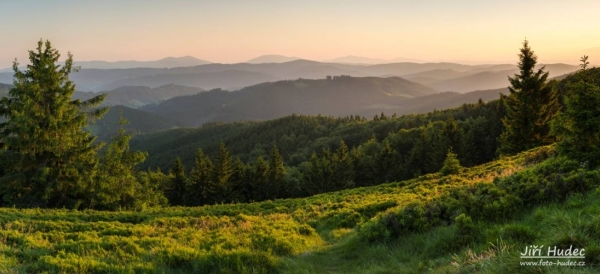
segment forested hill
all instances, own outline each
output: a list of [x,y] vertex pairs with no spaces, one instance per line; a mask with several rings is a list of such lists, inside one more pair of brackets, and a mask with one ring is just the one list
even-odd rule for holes
[[[168,171],[176,157],[180,157],[188,169],[194,166],[194,159],[198,148],[203,149],[207,155],[216,156],[221,142],[225,144],[232,154],[245,162],[252,162],[259,156],[266,157],[274,143],[278,147],[287,166],[296,166],[310,158],[313,151],[320,152],[324,149],[333,151],[338,148],[342,139],[348,147],[361,147],[365,155],[373,155],[383,150],[383,144],[386,139],[400,149],[396,152],[403,157],[402,163],[398,162],[394,164],[408,172],[398,178],[411,178],[415,172],[434,172],[444,159],[450,145],[465,165],[479,164],[493,159],[497,145],[496,140],[502,129],[500,118],[503,114],[498,99],[488,103],[465,104],[457,108],[417,115],[413,114],[396,117],[378,115],[376,119],[367,119],[357,116],[338,118],[322,116],[306,116],[294,115],[263,122],[242,122],[218,124],[206,124],[199,128],[184,128],[143,135],[135,136],[131,142],[132,149],[149,152],[149,156],[145,162],[140,165],[142,169],[159,167]],[[427,154],[422,159],[416,156],[424,145],[429,152],[420,152]],[[458,134],[449,138],[447,134]],[[363,159],[368,162],[374,159]],[[403,134],[398,132],[404,128]]]
[[149,106],[144,109],[165,117],[177,120],[188,126],[197,126],[207,122],[219,121],[223,122],[238,121],[267,120],[294,114],[344,116],[355,114],[366,116],[371,116],[413,97],[434,94],[437,90],[397,77],[384,78],[366,77],[359,78],[344,76],[339,76],[328,79],[313,80],[303,79],[291,81],[281,81],[256,85],[234,92],[215,90],[191,96],[173,98],[155,106]]

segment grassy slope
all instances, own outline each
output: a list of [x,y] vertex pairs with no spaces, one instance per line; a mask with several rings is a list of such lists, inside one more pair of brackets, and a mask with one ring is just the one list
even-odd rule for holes
[[[441,227],[427,233],[409,235],[389,244],[367,245],[350,236],[331,248],[285,259],[282,269],[283,273],[468,273],[476,272],[491,273],[598,273],[600,260],[600,190],[585,195],[579,194],[572,195],[565,203],[543,205],[516,215],[514,219],[499,223],[489,223],[481,222],[474,224],[480,235],[477,242],[468,247],[458,248],[452,247],[457,229],[456,225]],[[548,246],[562,246],[567,249],[572,242],[577,246],[586,248],[586,267],[563,267],[521,266],[519,255],[526,245],[544,245],[544,252]],[[521,260],[524,262],[537,260]]]
[[[492,273],[525,270],[518,266],[518,254],[525,244],[557,244],[580,243],[588,249],[586,260],[590,264],[600,262],[599,194],[575,195],[562,204],[549,204],[533,209],[524,210],[514,216],[499,222],[473,221],[473,240],[465,244],[457,244],[457,224],[437,226],[421,233],[408,233],[397,239],[383,239],[370,243],[364,240],[365,228],[380,221],[385,214],[403,209],[414,201],[430,202],[453,191],[491,183],[497,177],[508,178],[536,167],[541,149],[469,169],[460,175],[446,176],[432,174],[407,181],[319,195],[303,199],[291,199],[248,204],[207,206],[195,208],[168,208],[142,212],[111,212],[28,209],[0,209],[0,272],[17,272],[28,273],[45,271],[70,273],[74,272],[115,273],[137,272],[202,273],[211,272],[238,273],[391,273],[430,270],[441,273],[480,270]],[[530,269],[534,272],[574,271],[573,269],[547,268]],[[577,269],[591,273],[599,269]]]

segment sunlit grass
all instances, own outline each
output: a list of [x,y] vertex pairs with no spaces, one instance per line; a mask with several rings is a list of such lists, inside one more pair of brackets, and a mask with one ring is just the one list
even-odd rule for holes
[[[597,194],[572,194],[563,204],[548,198],[547,192],[563,186],[529,181],[546,179],[536,176],[550,172],[557,164],[538,164],[552,155],[553,147],[545,147],[465,170],[458,175],[445,176],[430,174],[412,180],[318,195],[301,199],[289,199],[247,204],[234,204],[197,207],[175,207],[135,212],[128,211],[116,212],[0,208],[0,273],[213,273],[403,273],[425,272],[456,273],[479,271],[503,274],[519,266],[515,254],[526,244],[563,244],[572,242],[588,247],[590,263],[598,263],[600,229],[598,215],[600,206]],[[488,192],[474,191],[481,188],[493,190],[497,185],[506,190],[491,192],[502,200],[511,191],[521,199],[534,201],[544,207],[533,208],[530,204],[522,211],[500,216],[494,209],[512,206],[516,198],[478,208],[476,199],[484,199]],[[587,193],[589,177],[584,171],[565,173],[564,177],[579,185],[576,193]],[[422,206],[425,211],[418,221],[423,226],[407,226],[401,221],[411,209],[417,210]],[[436,207],[445,203],[462,212],[435,213]],[[429,216],[429,211],[439,215]]]

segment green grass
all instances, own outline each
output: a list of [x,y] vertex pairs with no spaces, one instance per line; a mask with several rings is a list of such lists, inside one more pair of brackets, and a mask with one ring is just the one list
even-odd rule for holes
[[520,268],[518,254],[526,244],[549,245],[577,245],[587,248],[586,259],[590,266],[600,262],[600,200],[599,193],[590,190],[597,188],[598,171],[577,170],[577,164],[561,159],[543,160],[553,155],[553,147],[544,147],[463,171],[458,175],[445,176],[431,174],[407,181],[329,193],[301,199],[290,199],[247,204],[217,205],[192,208],[175,207],[136,212],[114,212],[0,208],[0,273],[303,273],[397,273],[406,272],[463,273],[478,272],[498,273],[530,271],[534,273],[579,271],[593,273],[599,268]]
[[[355,237],[348,237],[339,244],[331,248],[303,254],[285,259],[281,268],[283,273],[446,273],[598,273],[600,261],[600,190],[583,195],[578,194],[571,195],[564,203],[554,203],[537,207],[517,215],[514,219],[496,223],[482,222],[474,222],[473,241],[462,246],[457,244],[459,229],[456,224],[437,228],[429,232],[413,234],[385,244],[366,245]],[[588,267],[547,267],[521,266],[519,257],[525,246],[531,244],[549,246],[572,246],[586,249],[585,263]]]

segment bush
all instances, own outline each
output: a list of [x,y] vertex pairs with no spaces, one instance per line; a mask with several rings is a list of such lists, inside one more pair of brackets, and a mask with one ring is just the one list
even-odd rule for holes
[[474,242],[477,231],[473,222],[471,218],[464,214],[462,214],[455,218],[456,230],[454,242],[459,246],[466,246]]
[[[408,233],[429,231],[432,227],[457,222],[458,235],[464,235],[465,239],[460,241],[459,245],[464,245],[473,241],[472,219],[476,220],[499,221],[513,218],[516,212],[521,212],[524,206],[530,207],[548,202],[564,200],[573,193],[582,193],[590,190],[600,182],[600,172],[580,169],[577,162],[563,158],[551,158],[540,164],[530,168],[499,179],[495,179],[493,183],[476,184],[470,187],[456,188],[441,196],[425,202],[415,202],[395,211],[389,212],[375,220],[376,224],[365,224],[359,232],[369,241],[387,240],[397,238]],[[532,237],[532,233],[515,227],[510,229],[507,233],[516,240],[523,241],[530,241],[524,238]],[[541,150],[529,156],[538,159],[545,156],[550,152]]]
[[459,174],[462,168],[456,154],[451,151],[450,150],[447,154],[445,161],[444,161],[442,169],[440,171],[444,176],[454,174]]

